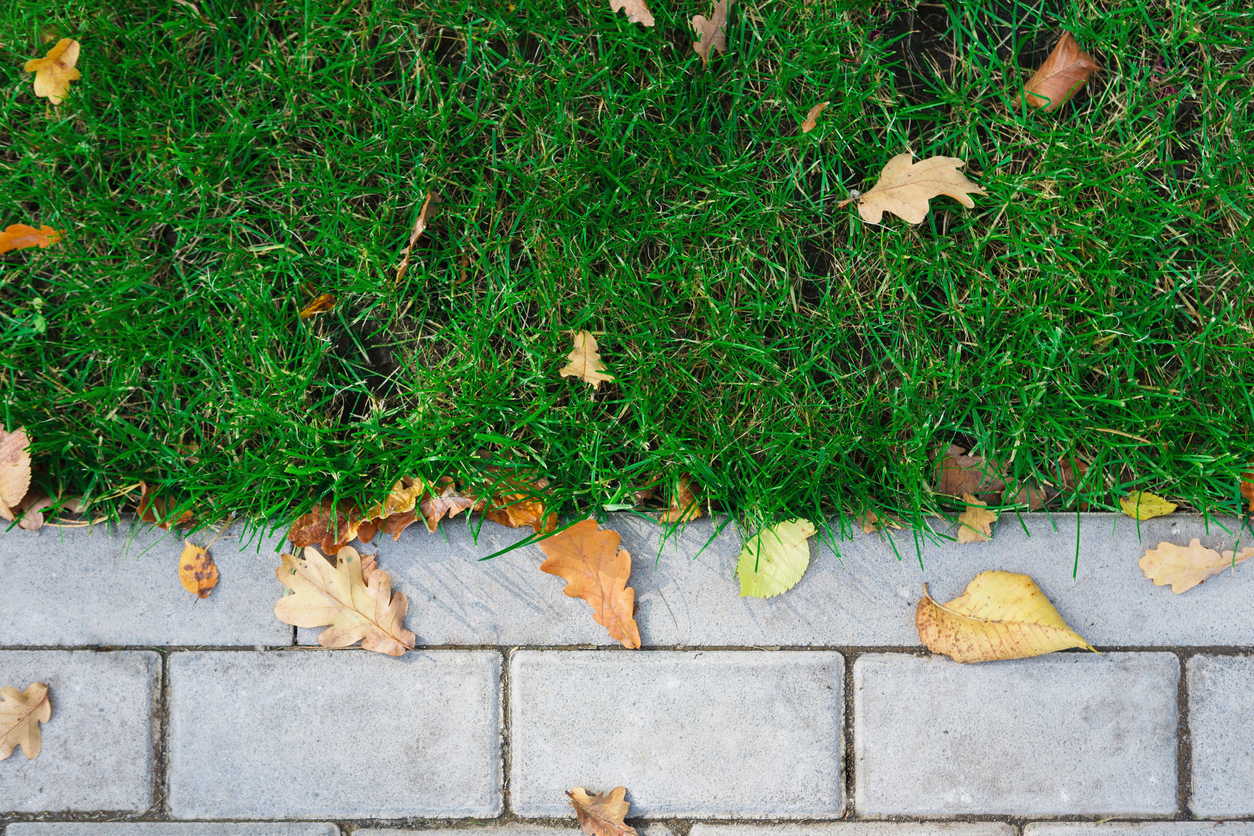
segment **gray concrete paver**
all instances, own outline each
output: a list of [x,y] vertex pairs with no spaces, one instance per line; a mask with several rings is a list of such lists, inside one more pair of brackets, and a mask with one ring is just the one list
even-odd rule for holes
[[1157,822],[1091,822],[1083,823],[1037,822],[1028,823],[1024,828],[1024,836],[1211,836],[1254,836],[1254,822],[1161,821]]
[[499,814],[502,806],[500,655],[491,651],[426,651],[395,658],[360,650],[312,651],[175,652],[170,657],[169,807],[174,818],[318,818],[491,817]]
[[868,654],[854,664],[855,810],[863,816],[915,815],[940,817],[967,814],[1038,816],[1089,815],[1166,815],[1177,811],[1176,747],[1178,659],[1170,653],[1068,653],[1017,661],[963,665],[939,656],[921,657],[905,654]]
[[104,822],[92,823],[63,823],[37,822],[11,824],[4,836],[340,836],[339,828],[334,823],[318,822],[251,822],[229,823],[192,822],[159,823],[155,822],[135,823]]
[[[439,836],[583,836],[583,832],[572,818],[571,826],[565,828],[523,824],[515,824],[469,828],[440,828],[438,832]],[[365,828],[354,831],[353,836],[412,836],[417,833],[436,832],[434,828]],[[652,824],[635,828],[640,836],[673,836],[672,831],[663,824]]]
[[859,821],[855,822],[830,822],[803,824],[763,825],[731,825],[695,823],[690,830],[690,836],[1016,836],[1015,828],[1007,824],[994,822],[972,822],[968,823],[946,822],[888,822]]
[[1198,817],[1240,816],[1254,814],[1254,720],[1249,711],[1250,696],[1254,691],[1254,656],[1200,656],[1188,660],[1188,685],[1192,750],[1192,811]]
[[141,651],[106,652],[41,650],[37,651],[0,651],[0,686],[12,686],[24,691],[32,682],[46,683],[52,710],[50,721],[41,725],[42,746],[38,758],[28,760],[20,748],[0,764],[0,812],[143,811],[151,807],[154,783],[155,712],[161,677],[161,659],[157,653]]
[[511,774],[511,810],[523,817],[565,816],[570,810],[565,792],[578,785],[596,793],[625,785],[633,817],[692,816],[702,818],[836,818],[843,812],[843,657],[833,652],[716,651],[712,652],[516,651],[510,658]]

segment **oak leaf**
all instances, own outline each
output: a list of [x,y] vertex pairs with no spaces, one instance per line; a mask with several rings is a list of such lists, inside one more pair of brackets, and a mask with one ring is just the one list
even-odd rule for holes
[[31,474],[30,440],[23,427],[10,432],[0,429],[0,518],[13,522],[17,507],[29,490]]
[[435,491],[421,502],[420,509],[430,532],[435,532],[440,520],[446,516],[451,519],[464,510],[482,510],[486,502],[473,496],[464,495],[458,492],[453,477],[446,476],[438,480],[435,486]]
[[343,648],[361,640],[361,648],[399,657],[414,646],[416,636],[402,625],[408,606],[404,593],[392,593],[389,575],[375,565],[373,556],[362,557],[355,549],[344,547],[338,553],[334,567],[317,549],[305,548],[303,559],[286,553],[281,556],[282,566],[276,569],[277,578],[294,593],[280,598],[275,605],[275,614],[280,621],[300,627],[330,626],[319,635],[319,645],[330,648]]
[[[43,510],[55,504],[55,500],[48,496],[43,491],[29,491],[13,510],[19,515],[18,524],[21,529],[31,531],[37,531],[41,529],[45,522]],[[0,509],[0,516],[2,516],[3,509]]]
[[625,10],[627,22],[638,23],[646,27],[653,27],[655,23],[654,17],[644,0],[610,0],[610,6],[613,13],[617,14],[618,10]]
[[860,217],[867,223],[880,224],[885,211],[890,212],[913,224],[920,224],[929,212],[929,199],[942,195],[953,197],[969,209],[975,206],[970,194],[986,194],[985,190],[965,177],[958,169],[966,164],[964,160],[952,157],[937,156],[914,162],[910,153],[896,155],[885,165],[875,186],[863,195],[837,203],[838,209],[857,199]]
[[697,15],[691,18],[690,24],[698,39],[693,45],[694,51],[700,56],[703,66],[707,66],[712,49],[725,54],[728,48],[728,39],[727,32],[729,0],[715,0],[712,17],[708,19],[701,15]]
[[44,248],[58,242],[65,233],[65,230],[57,230],[45,224],[40,229],[24,224],[15,224],[7,227],[0,235],[0,255],[14,250],[38,246]]
[[1001,475],[1002,467],[999,462],[980,456],[966,455],[966,449],[956,445],[951,445],[937,463],[937,480],[935,491],[941,494],[957,497],[967,494],[972,494],[987,502],[997,502],[1007,485]]
[[574,347],[568,355],[568,363],[560,371],[560,377],[576,376],[591,384],[595,391],[602,382],[612,382],[614,377],[603,373],[606,368],[599,355],[597,340],[587,331],[579,331],[574,336]]
[[738,558],[736,572],[740,582],[740,597],[769,598],[783,593],[796,585],[806,571],[810,558],[808,538],[816,533],[816,527],[808,520],[794,519],[763,528],[746,542]]
[[1163,498],[1151,493],[1143,492],[1134,492],[1119,500],[1120,507],[1126,515],[1141,521],[1169,514],[1176,510],[1177,505]]
[[801,132],[808,133],[814,129],[817,125],[817,117],[830,105],[830,101],[824,101],[813,106],[809,111],[805,119],[801,125]]
[[336,299],[335,295],[328,293],[324,293],[315,298],[299,312],[299,319],[304,320],[318,314],[324,313],[333,309]]
[[625,799],[626,788],[620,786],[613,789],[610,793],[590,794],[580,786],[567,793],[576,812],[578,822],[586,836],[637,836],[637,831],[632,827],[625,824],[624,819],[628,813],[629,806]]
[[881,518],[874,510],[866,509],[854,516],[855,521],[866,535],[876,533],[881,526],[890,529],[900,530],[903,526],[894,519],[887,517]]
[[992,535],[991,524],[996,522],[998,518],[998,513],[987,509],[986,504],[970,494],[964,494],[962,498],[968,507],[959,516],[960,527],[957,534],[957,542],[962,544],[988,541]]
[[23,692],[14,687],[0,688],[0,760],[7,759],[19,744],[27,759],[34,759],[39,755],[41,747],[41,730],[38,723],[47,723],[51,716],[51,708],[46,685],[42,683],[33,683]]
[[594,620],[606,628],[611,636],[630,649],[640,648],[641,642],[638,627],[634,619],[635,589],[626,586],[631,570],[630,554],[619,547],[620,535],[610,530],[602,530],[594,520],[584,520],[538,544],[547,558],[540,567],[543,572],[566,579],[565,596],[583,598],[592,607]]
[[1251,467],[1250,471],[1242,473],[1239,488],[1241,496],[1249,502],[1249,513],[1254,515],[1254,461],[1247,466]]
[[1014,103],[1016,107],[1025,99],[1030,106],[1052,112],[1058,109],[1075,95],[1083,86],[1089,77],[1101,67],[1092,56],[1081,50],[1071,33],[1065,31],[1055,48],[1027,83],[1022,93],[1016,96]]
[[1066,624],[1060,615],[1029,576],[1001,571],[985,571],[976,576],[961,596],[945,604],[937,604],[925,591],[916,611],[916,625],[921,639],[931,652],[947,655],[959,662],[974,662],[1026,658],[1068,648],[1080,647],[1096,651]]
[[294,521],[288,533],[288,539],[297,549],[318,544],[327,554],[335,554],[357,536],[360,527],[364,521],[355,503],[350,500],[335,502],[329,498],[323,500],[311,510]]
[[417,521],[417,514],[415,510],[391,515],[383,520],[380,529],[384,534],[392,536],[394,541],[398,541],[401,534],[404,530]]
[[185,540],[185,547],[179,559],[179,578],[183,587],[201,599],[207,598],[220,579],[216,565],[206,549]]
[[170,497],[157,497],[145,481],[141,481],[139,485],[141,490],[141,495],[138,505],[138,513],[142,521],[168,531],[172,524],[181,526],[191,521],[194,517],[192,510],[185,510],[174,519],[172,517],[177,506],[176,501]]
[[[496,493],[482,505],[482,512],[485,519],[513,528],[530,525],[536,533],[548,533],[557,529],[557,515],[549,511],[543,496],[543,491],[550,483],[543,477],[529,483],[520,479],[509,477],[502,481],[508,491]],[[478,504],[474,510],[480,510]]]
[[407,245],[402,252],[402,261],[397,271],[396,282],[401,281],[409,265],[412,249],[434,215],[440,201],[438,196],[433,197],[432,193],[429,189],[414,225]]
[[660,515],[658,524],[667,524],[676,522],[685,523],[702,517],[702,510],[693,490],[693,483],[690,474],[679,474],[677,482],[670,498],[669,508]]
[[1231,550],[1220,553],[1216,550],[1202,547],[1198,538],[1193,538],[1187,547],[1161,541],[1157,549],[1147,550],[1138,564],[1147,578],[1159,586],[1170,584],[1173,593],[1180,594],[1200,584],[1207,578],[1254,556],[1254,547],[1248,547],[1237,553]]
[[25,71],[35,73],[34,92],[36,96],[47,97],[53,105],[59,105],[68,94],[70,82],[81,79],[81,72],[75,68],[80,52],[80,43],[71,39],[61,39],[43,58],[28,60],[24,67]]
[[414,510],[420,500],[427,494],[429,486],[425,480],[420,477],[404,477],[396,482],[382,503],[377,503],[369,508],[364,515],[364,520],[368,521],[384,519],[396,514]]

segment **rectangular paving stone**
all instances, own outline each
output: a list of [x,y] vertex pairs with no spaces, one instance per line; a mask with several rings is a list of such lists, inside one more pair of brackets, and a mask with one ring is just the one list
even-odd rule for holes
[[[235,645],[291,645],[292,628],[275,620],[273,606],[284,590],[274,575],[280,561],[274,549],[280,539],[270,537],[243,543],[241,527],[233,526],[209,549],[221,575],[218,586],[203,600],[185,591],[178,578],[178,559],[184,545],[183,534],[143,526],[113,527],[101,525],[90,529],[45,529],[36,534],[17,532],[1,533],[0,537],[0,646]],[[203,544],[214,534],[194,539]]]
[[154,782],[154,747],[157,735],[155,720],[161,677],[161,659],[157,653],[142,651],[105,652],[42,650],[38,651],[0,651],[0,686],[13,686],[23,691],[34,682],[46,683],[52,711],[50,721],[41,725],[42,746],[38,758],[26,759],[24,750],[15,750],[0,766],[0,816],[5,812],[144,811],[152,805]]
[[750,825],[721,825],[698,823],[693,824],[689,836],[1016,836],[1016,830],[1008,824],[992,822],[959,823],[953,822],[884,822],[861,821],[857,822],[827,822],[814,824]]
[[1196,821],[1163,821],[1157,822],[1050,823],[1036,822],[1028,823],[1024,828],[1024,836],[1254,836],[1254,822],[1229,821],[1220,823]]
[[597,793],[625,785],[632,816],[724,818],[837,818],[843,811],[843,656],[833,652],[710,651],[706,652],[517,651],[510,658],[511,811],[523,817],[564,817],[571,812],[565,792],[578,785]]
[[320,651],[259,651],[177,652],[170,655],[169,807],[174,818],[319,818],[494,817],[502,810],[500,656],[493,651],[425,651],[394,658],[362,650]]
[[1167,653],[1053,654],[1028,660],[963,665],[939,656],[921,657],[905,654],[871,654],[857,658],[854,667],[855,810],[862,816],[914,815],[936,817],[972,814],[1029,816],[1172,814],[1177,808],[1176,748],[1178,659]]
[[[1254,592],[1254,573],[1225,573],[1190,591],[1187,600],[1146,580],[1136,563],[1144,552],[1164,541],[1186,544],[1193,535],[1212,548],[1231,548],[1238,522],[1177,515],[1141,522],[1113,514],[1083,514],[1076,577],[1077,515],[1004,515],[990,543],[959,545],[941,537],[955,528],[936,519],[926,537],[907,531],[867,535],[856,529],[833,550],[829,541],[811,538],[812,561],[803,579],[786,595],[770,599],[741,598],[733,569],[742,544],[733,526],[700,519],[663,543],[661,526],[629,514],[611,514],[606,525],[622,535],[622,546],[631,553],[640,631],[645,646],[919,646],[913,613],[925,581],[938,601],[958,596],[977,573],[990,568],[1030,574],[1075,630],[1097,646],[1254,646],[1254,609],[1243,605]],[[483,522],[477,545],[471,528],[460,519],[443,523],[437,535],[413,525],[395,544],[389,537],[377,542],[380,564],[411,603],[407,624],[428,645],[615,645],[603,628],[591,621],[585,602],[563,596],[564,581],[537,571],[543,556],[535,544],[485,562],[478,560],[531,534]],[[319,630],[299,630],[299,643],[315,645]]]
[[218,823],[196,822],[174,823],[119,823],[115,822],[85,823],[59,823],[39,822],[10,824],[5,836],[339,836],[340,830],[334,823],[275,822]]
[[1192,812],[1199,817],[1244,816],[1254,814],[1254,720],[1249,711],[1250,694],[1254,692],[1254,656],[1216,656],[1198,655],[1188,661],[1189,720],[1192,744]]
[[[353,836],[412,836],[419,833],[429,833],[434,834],[438,831],[439,836],[582,836],[582,831],[574,819],[572,810],[570,827],[559,828],[522,824],[468,828],[363,828],[354,831]],[[635,828],[640,836],[672,836],[672,831],[664,825],[658,823]]]

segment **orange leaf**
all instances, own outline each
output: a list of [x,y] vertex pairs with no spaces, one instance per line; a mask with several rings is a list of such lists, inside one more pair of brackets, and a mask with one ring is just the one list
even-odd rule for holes
[[452,477],[444,476],[434,485],[439,491],[422,500],[418,508],[425,519],[429,532],[436,532],[439,521],[446,516],[451,519],[464,510],[480,510],[484,504],[475,497],[460,494],[456,489],[455,482]]
[[143,521],[168,531],[172,524],[181,526],[193,519],[193,511],[185,510],[174,520],[169,519],[176,507],[176,503],[173,498],[165,497],[154,497],[147,483],[140,481],[141,497],[138,506],[138,513]]
[[590,794],[580,786],[567,793],[576,812],[578,822],[587,836],[637,836],[637,831],[623,821],[629,810],[629,806],[625,799],[626,788],[620,786],[613,789],[610,793]]
[[817,125],[817,118],[829,105],[831,101],[825,101],[815,105],[811,108],[801,126],[802,133],[808,133],[814,129]]
[[28,60],[23,68],[28,72],[35,72],[34,91],[36,96],[47,97],[53,105],[59,105],[68,94],[70,82],[81,78],[81,72],[75,68],[80,52],[80,43],[71,39],[61,39],[43,58]]
[[206,598],[217,584],[219,579],[218,569],[205,548],[192,544],[189,540],[185,540],[185,546],[179,561],[179,577],[183,587],[201,599]]
[[333,294],[326,293],[318,296],[299,312],[300,319],[304,320],[318,314],[324,313],[333,309],[336,298]]
[[66,230],[55,230],[46,224],[38,229],[25,224],[14,224],[6,228],[0,235],[0,255],[15,250],[37,246],[41,248],[45,248],[61,240]]
[[357,536],[363,520],[355,504],[351,501],[342,501],[337,504],[330,499],[325,499],[309,512],[295,520],[288,533],[288,540],[298,548],[319,544],[327,554],[335,554]]
[[675,488],[670,497],[670,508],[659,517],[659,524],[663,524],[675,522],[685,523],[702,517],[702,509],[692,489],[693,483],[689,474],[680,474]]
[[416,521],[417,515],[415,511],[411,510],[394,514],[384,519],[380,530],[385,534],[393,537],[394,541],[398,541],[401,533]]
[[1254,515],[1254,461],[1249,464],[1251,470],[1242,474],[1240,485],[1239,487],[1241,496],[1247,500],[1249,504],[1249,513]]
[[620,641],[626,648],[639,648],[641,643],[638,628],[634,618],[634,589],[626,586],[631,570],[630,554],[625,550],[619,549],[620,537],[615,531],[601,530],[595,520],[585,520],[538,544],[547,557],[540,568],[543,572],[560,576],[566,580],[565,595],[582,598],[593,608],[595,621],[606,627],[611,637]]
[[1058,109],[1075,95],[1090,76],[1100,68],[1091,55],[1082,51],[1070,32],[1064,32],[1055,48],[1025,86],[1023,93],[1016,97],[1014,105],[1018,106],[1025,98],[1031,107],[1042,108],[1048,113]]

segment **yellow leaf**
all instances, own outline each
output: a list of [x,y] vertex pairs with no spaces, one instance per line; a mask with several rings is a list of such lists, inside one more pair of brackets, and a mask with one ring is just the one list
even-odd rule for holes
[[1124,498],[1120,499],[1120,505],[1125,514],[1138,520],[1147,520],[1152,518],[1169,514],[1176,510],[1177,505],[1149,492],[1135,492]]
[[568,364],[560,370],[560,377],[575,376],[593,385],[594,390],[598,388],[601,382],[612,382],[614,377],[602,373],[606,367],[599,356],[597,340],[587,331],[578,331],[574,337],[574,347],[568,355]]
[[23,68],[28,72],[35,72],[34,91],[36,96],[47,97],[53,105],[59,105],[68,94],[70,82],[81,78],[81,72],[75,68],[80,52],[80,43],[71,39],[61,39],[43,58],[28,60]]
[[947,655],[959,662],[974,662],[1025,658],[1074,647],[1094,649],[1071,629],[1029,576],[1001,571],[985,571],[976,576],[961,596],[943,605],[936,602],[926,592],[916,611],[916,624],[921,640],[932,652]]
[[1254,556],[1254,547],[1248,547],[1239,553],[1230,550],[1221,553],[1216,550],[1202,547],[1198,538],[1193,538],[1187,547],[1161,541],[1157,549],[1147,550],[1138,564],[1147,578],[1159,586],[1170,584],[1174,594],[1180,594],[1200,584],[1207,578]]
[[218,569],[206,549],[185,540],[185,546],[179,561],[179,577],[183,587],[201,599],[208,597],[212,589],[217,585],[219,578]]
[[837,203],[838,209],[857,199],[860,216],[866,223],[880,224],[885,211],[897,215],[913,225],[921,223],[929,212],[929,200],[940,195],[952,197],[968,208],[975,207],[970,194],[985,194],[985,190],[966,178],[958,169],[966,163],[959,158],[937,156],[914,162],[910,153],[894,156],[885,166],[875,186],[865,194]]
[[986,504],[968,493],[963,495],[963,499],[967,504],[967,508],[959,516],[960,527],[957,534],[957,541],[963,544],[967,543],[986,542],[992,537],[991,524],[997,521],[998,513],[987,509]]

